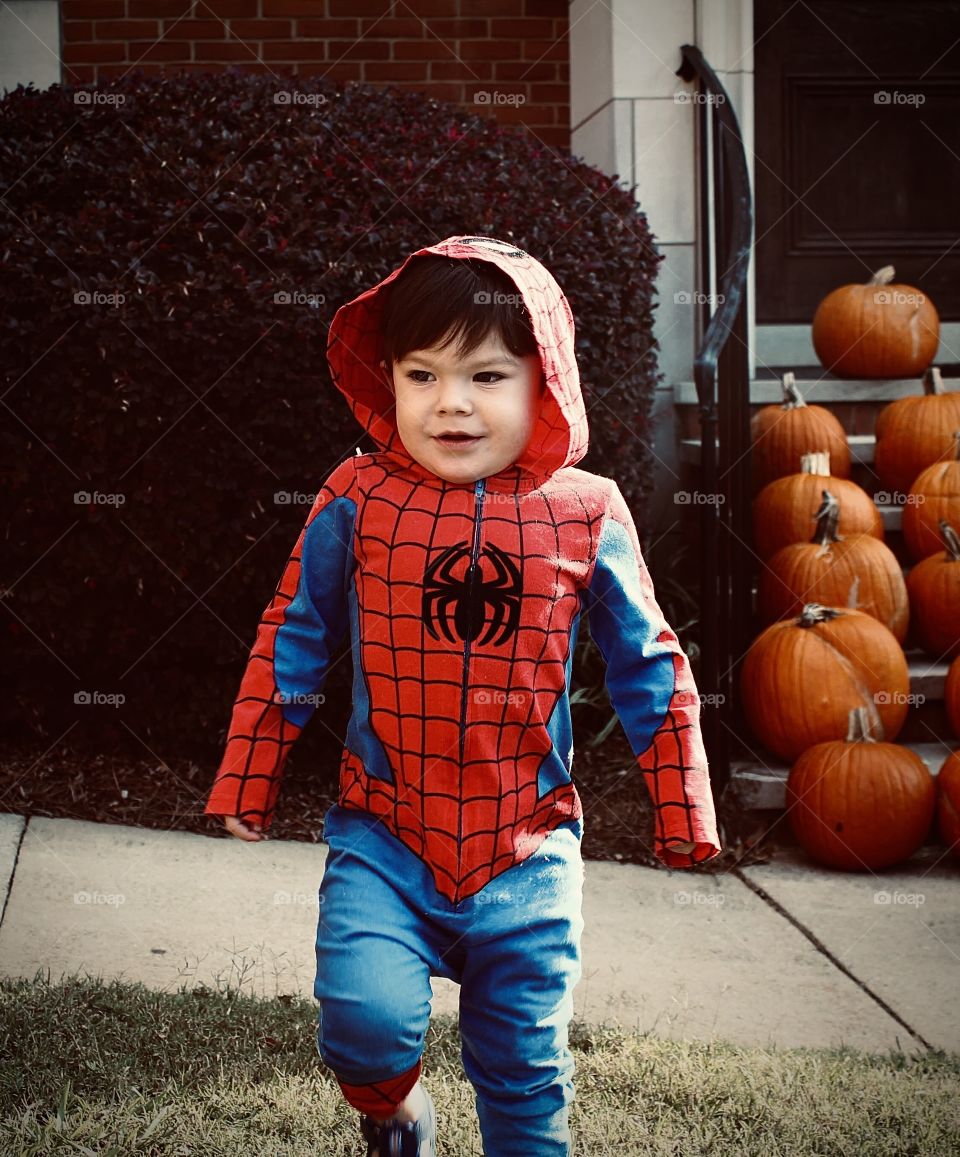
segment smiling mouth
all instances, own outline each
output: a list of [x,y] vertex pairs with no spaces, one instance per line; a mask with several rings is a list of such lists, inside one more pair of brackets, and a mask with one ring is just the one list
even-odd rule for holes
[[444,445],[457,447],[462,446],[470,446],[480,441],[480,436],[461,435],[448,435],[436,436],[435,440]]

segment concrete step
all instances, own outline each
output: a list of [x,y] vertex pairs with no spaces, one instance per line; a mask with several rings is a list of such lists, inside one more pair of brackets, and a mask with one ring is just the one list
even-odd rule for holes
[[[813,403],[853,403],[888,402],[902,397],[919,395],[922,391],[919,377],[906,379],[853,380],[837,378],[817,367],[785,367],[794,370],[797,388],[807,401]],[[780,367],[768,367],[759,371],[750,384],[750,403],[757,405],[780,403],[783,396]],[[698,399],[695,382],[691,381],[673,383],[674,401],[676,405],[698,405]],[[960,365],[938,363],[947,390],[960,389]]]
[[[874,461],[876,440],[874,434],[847,435],[847,440],[851,450],[852,462],[870,466]],[[681,440],[681,459],[685,464],[699,466],[701,459],[701,439],[697,438]]]
[[[781,810],[786,807],[786,785],[790,770],[789,766],[772,757],[768,763],[751,759],[734,760],[731,765],[731,776],[728,790],[732,792],[738,805],[744,809],[772,809]],[[951,746],[942,742],[920,743],[907,743],[903,745],[918,754],[935,777],[951,749],[960,747],[959,739]]]

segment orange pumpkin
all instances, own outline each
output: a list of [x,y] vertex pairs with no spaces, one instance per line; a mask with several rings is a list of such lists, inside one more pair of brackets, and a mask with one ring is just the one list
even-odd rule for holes
[[938,463],[923,470],[913,483],[902,516],[902,530],[905,542],[912,557],[918,560],[939,552],[942,547],[939,528],[941,519],[960,526],[960,429],[957,430],[954,441],[954,459],[948,462]]
[[862,611],[807,603],[797,618],[771,624],[753,641],[744,658],[741,671],[741,693],[746,720],[757,737],[772,753],[792,761],[811,745],[844,737],[851,708],[865,706],[879,736],[892,741],[902,728],[908,708],[909,673],[904,651],[887,627]]
[[823,490],[823,503],[816,514],[817,528],[810,542],[785,546],[775,553],[761,570],[758,582],[758,614],[763,625],[801,613],[804,603],[812,601],[831,606],[852,607],[871,615],[888,627],[902,645],[906,636],[910,613],[908,596],[901,565],[885,543],[870,535],[839,536],[840,502],[829,490]]
[[954,658],[960,654],[960,538],[952,526],[944,519],[939,524],[945,551],[928,556],[911,569],[907,576],[906,583],[917,641],[926,652],[937,658]]
[[786,791],[788,821],[799,843],[818,863],[846,870],[878,870],[899,863],[919,850],[932,824],[936,807],[936,788],[933,777],[919,756],[908,748],[872,738],[867,710],[861,708],[850,711],[846,740],[819,743],[803,753],[790,770]]
[[849,478],[851,470],[850,452],[844,428],[833,413],[819,405],[808,405],[796,385],[794,372],[788,371],[782,377],[784,399],[781,404],[766,406],[755,414],[751,421],[753,486],[755,494],[770,482],[793,473],[803,454],[824,450],[829,453],[833,471],[838,477]]
[[829,489],[841,501],[840,533],[844,535],[869,534],[882,541],[884,537],[882,518],[872,498],[857,483],[831,475],[829,453],[803,454],[800,463],[800,472],[772,481],[754,498],[752,507],[755,551],[766,560],[783,547],[798,542],[809,543],[812,522],[820,505],[823,489]]
[[873,379],[910,377],[922,373],[935,357],[939,342],[939,318],[933,303],[916,287],[894,282],[894,266],[886,266],[876,272],[867,284],[850,284],[834,290],[821,301],[814,315],[812,337],[815,350],[823,366],[840,377]]
[[937,808],[938,828],[941,840],[955,858],[960,859],[960,751],[953,751],[945,760],[938,773],[937,780]]
[[931,366],[923,376],[923,394],[901,398],[888,404],[878,415],[875,425],[875,472],[885,488],[905,494],[921,471],[937,462],[950,459],[954,452],[954,433],[960,426],[960,392],[945,390],[939,369]]
[[946,714],[954,735],[960,738],[960,658],[956,658],[951,664],[946,677],[944,694]]

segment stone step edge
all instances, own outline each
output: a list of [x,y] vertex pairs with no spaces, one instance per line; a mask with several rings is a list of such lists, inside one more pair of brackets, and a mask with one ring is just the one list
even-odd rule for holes
[[[887,402],[904,397],[921,395],[922,387],[919,378],[903,379],[849,380],[803,376],[803,369],[797,369],[796,387],[809,403],[858,403]],[[753,378],[750,383],[750,403],[756,405],[768,405],[782,402],[784,391],[778,378],[761,379]],[[679,405],[699,405],[695,381],[673,382],[674,404]],[[950,392],[960,385],[956,378],[944,376],[945,388]]]
[[[784,809],[786,805],[786,787],[790,766],[775,761],[767,764],[754,760],[732,760],[728,790],[735,796],[737,804],[745,809]],[[951,750],[960,749],[960,738],[949,745],[945,742],[929,743],[906,743],[901,745],[915,752],[922,760],[935,778]]]

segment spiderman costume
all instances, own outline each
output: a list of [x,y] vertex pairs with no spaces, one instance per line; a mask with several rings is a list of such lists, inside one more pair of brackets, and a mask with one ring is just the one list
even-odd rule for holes
[[[573,748],[568,687],[582,612],[607,663],[607,687],[655,806],[654,853],[667,866],[687,868],[721,852],[699,720],[700,702],[686,656],[656,602],[631,514],[615,481],[576,468],[588,447],[588,426],[574,350],[573,319],[567,300],[549,272],[529,254],[491,237],[455,237],[417,251],[385,279],[337,311],[328,336],[328,358],[334,382],[379,450],[342,461],[325,479],[260,625],[231,718],[226,749],[204,812],[271,824],[286,756],[313,711],[334,651],[349,631],[354,664],[353,707],[341,759],[338,802],[328,811],[323,829],[329,848],[322,893],[316,994],[322,1005],[317,1047],[355,1107],[387,1116],[418,1079],[430,974],[460,981],[466,1071],[475,1084],[486,1153],[566,1154],[572,1066],[564,1035],[579,967],[582,808],[571,778]],[[490,262],[512,279],[530,317],[546,384],[533,433],[521,456],[505,469],[467,484],[451,482],[429,471],[407,452],[396,429],[395,400],[381,370],[384,291],[414,257],[427,254]],[[499,1002],[494,990],[464,1006],[469,982],[481,986],[477,963],[490,943],[522,931],[544,995],[533,1022],[547,1034],[524,1040],[483,1019]],[[356,1006],[379,998],[404,972],[404,957],[392,958],[398,938],[411,946],[422,966],[357,1055]],[[377,969],[352,939],[389,909],[404,933],[376,943]],[[553,1059],[549,1079],[532,1086],[510,1066],[524,1050]],[[367,871],[364,905],[349,901],[350,872]],[[526,898],[499,910],[485,899],[500,886]],[[534,933],[531,909],[550,914]],[[480,1055],[502,1058],[502,1066],[480,1064]]]

